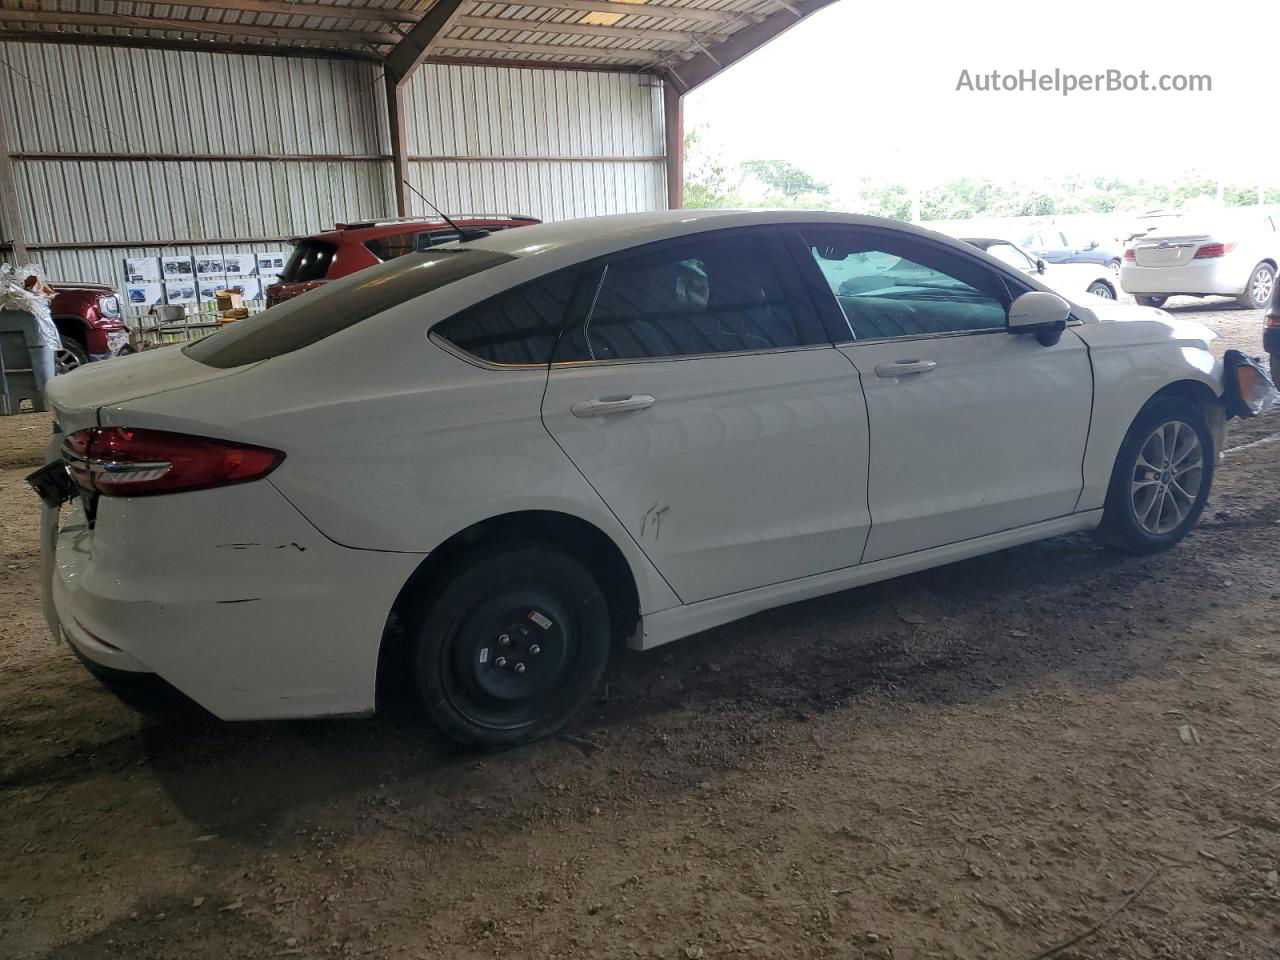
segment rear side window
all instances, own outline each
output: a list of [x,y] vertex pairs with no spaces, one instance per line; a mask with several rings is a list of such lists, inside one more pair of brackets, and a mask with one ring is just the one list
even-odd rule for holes
[[578,271],[572,268],[536,281],[494,297],[438,324],[432,332],[467,353],[488,362],[507,365],[545,364],[549,361],[574,293]]
[[376,257],[382,261],[386,261],[415,251],[415,234],[411,232],[402,234],[374,238],[365,242],[364,246]]
[[791,291],[773,256],[773,244],[759,231],[713,232],[690,239],[653,244],[642,251],[605,260],[581,324],[575,323],[557,360],[606,360],[652,358],[769,350],[826,341],[811,319],[809,305]]
[[300,283],[321,280],[325,278],[337,249],[336,244],[310,239],[304,239],[298,243],[280,275],[280,281],[287,283]]
[[302,296],[293,298],[183,348],[188,357],[211,366],[225,368],[257,362],[300,349],[414,298],[514,259],[510,255],[483,250],[450,248],[409,255],[355,273]]

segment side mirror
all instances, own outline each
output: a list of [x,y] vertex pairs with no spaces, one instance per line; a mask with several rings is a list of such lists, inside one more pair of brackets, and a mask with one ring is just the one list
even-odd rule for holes
[[1031,291],[1018,296],[1009,307],[1006,324],[1007,332],[1011,334],[1035,334],[1042,345],[1051,346],[1058,342],[1066,328],[1071,308],[1067,301],[1055,294],[1043,291]]
[[1035,263],[1037,273],[1043,275],[1046,271],[1047,267],[1046,262],[1042,259],[1038,258]]
[[1096,250],[1099,246],[1098,241],[1094,240],[1089,242],[1085,249],[1088,251]]

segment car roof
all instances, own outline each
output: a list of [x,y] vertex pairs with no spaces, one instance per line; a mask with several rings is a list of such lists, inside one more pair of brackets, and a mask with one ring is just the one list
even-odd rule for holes
[[[336,225],[334,230],[296,236],[291,242],[296,243],[309,240],[340,244],[346,236],[351,235],[351,239],[361,242],[388,236],[394,236],[420,229],[438,229],[447,232],[453,228],[441,218],[423,217]],[[536,219],[520,215],[492,216],[453,217],[454,222],[461,227],[481,228],[498,226],[507,228],[539,223]]]
[[975,246],[985,250],[992,245],[1002,243],[1007,243],[1014,245],[1011,241],[1005,239],[995,238],[967,237],[962,237],[961,241]]
[[678,209],[674,210],[604,216],[539,224],[463,242],[461,246],[503,253],[518,257],[556,253],[584,260],[596,254],[709,230],[762,225],[816,223],[883,228],[958,244],[955,239],[906,223],[884,218],[827,211],[781,210],[744,210]]

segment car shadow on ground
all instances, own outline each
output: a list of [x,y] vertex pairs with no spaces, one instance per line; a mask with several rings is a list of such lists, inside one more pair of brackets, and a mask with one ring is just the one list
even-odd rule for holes
[[599,761],[598,742],[607,742],[611,762],[619,762],[659,725],[683,710],[694,710],[701,723],[717,724],[719,717],[810,718],[870,694],[905,703],[966,703],[1044,681],[1049,674],[1064,673],[1089,686],[1117,683],[1139,671],[1158,672],[1167,666],[1157,649],[1138,640],[1142,585],[1150,578],[1164,579],[1161,558],[1133,558],[1105,551],[1083,534],[1049,540],[767,612],[647,653],[620,651],[596,700],[566,738],[484,758],[448,743],[405,702],[390,702],[372,719],[226,724],[195,710],[144,725],[135,746],[180,812],[201,830],[256,846],[269,841],[281,823],[300,807],[363,794],[372,805],[388,784],[420,790],[463,809],[490,794],[514,797],[562,771]]

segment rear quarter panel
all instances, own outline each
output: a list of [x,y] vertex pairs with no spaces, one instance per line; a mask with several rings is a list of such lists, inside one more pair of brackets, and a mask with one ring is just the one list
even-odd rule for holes
[[1074,329],[1089,346],[1094,376],[1094,406],[1084,464],[1084,484],[1077,510],[1097,509],[1104,505],[1113,466],[1125,434],[1145,404],[1162,388],[1180,381],[1192,381],[1206,385],[1217,398],[1222,396],[1222,363],[1211,354],[1209,344],[1217,335],[1197,323],[1167,318],[1163,319],[1108,321],[1085,324]]

